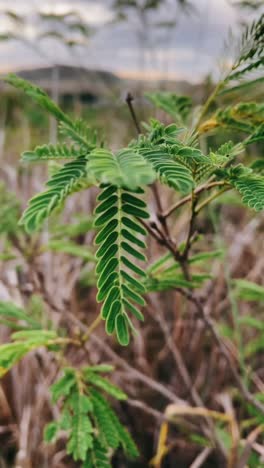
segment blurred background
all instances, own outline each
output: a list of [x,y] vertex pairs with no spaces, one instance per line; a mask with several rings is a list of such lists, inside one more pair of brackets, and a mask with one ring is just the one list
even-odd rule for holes
[[[82,117],[94,128],[98,129],[113,150],[126,145],[136,134],[125,100],[128,91],[132,93],[138,118],[145,121],[152,115],[166,122],[170,122],[162,111],[155,110],[144,98],[144,93],[153,90],[166,90],[191,97],[197,106],[204,101],[235,54],[234,36],[240,32],[243,25],[264,11],[263,0],[56,0],[41,2],[37,0],[0,0],[0,74],[14,72],[42,87],[71,115]],[[86,249],[92,245],[92,212],[96,194],[91,191],[68,200],[64,214],[48,224],[42,233],[30,239],[16,224],[28,198],[43,188],[47,175],[56,169],[56,164],[21,164],[20,152],[57,139],[56,123],[25,96],[0,81],[0,300],[14,301],[42,320],[43,325],[50,322],[68,329],[74,325],[67,323],[63,312],[66,306],[84,324],[90,323],[98,312],[95,297],[94,259]],[[249,213],[234,195],[224,195],[200,221],[199,230],[201,237],[198,249],[221,249],[222,257],[215,256],[205,274],[213,274],[214,295],[207,306],[219,324],[219,329],[231,347],[239,342],[247,346],[246,365],[250,366],[257,391],[264,392],[263,327],[243,328],[237,333],[236,314],[251,315],[253,306],[255,317],[260,319],[264,304],[253,296],[241,297],[238,286],[233,286],[231,278],[248,280],[263,285],[264,259],[258,254],[263,248],[263,216]],[[181,398],[188,400],[190,396],[182,382],[179,367],[183,360],[196,391],[201,394],[206,405],[219,409],[223,401],[230,403],[225,392],[232,382],[229,372],[214,343],[210,342],[202,323],[184,315],[187,309],[173,292],[163,294],[149,302],[142,332],[128,350],[121,349],[100,331],[99,336],[133,366],[173,391]],[[42,351],[30,355],[5,377],[0,388],[0,467],[55,468],[77,466],[66,457],[63,439],[54,447],[47,447],[42,442],[43,426],[58,413],[51,404],[48,389],[58,370],[49,353]],[[118,454],[112,465],[118,467],[146,467],[155,450],[159,425],[149,414],[123,404],[117,408],[123,421],[131,431],[142,453],[140,461],[134,463],[126,461]],[[191,430],[183,425],[172,433],[174,445],[164,462],[165,467],[190,467],[205,442],[190,436]],[[166,398],[132,378],[127,368],[121,367],[115,374],[116,382],[134,398],[145,401],[163,412]],[[113,361],[103,347],[91,343],[88,351],[68,355],[73,363]],[[248,466],[255,468],[263,466],[264,445],[258,444]],[[202,467],[214,468],[226,466],[210,449]],[[186,213],[173,224],[173,234],[180,239],[185,235]],[[227,140],[225,134],[202,141],[205,152],[213,144],[220,144]],[[263,99],[263,84],[241,99]],[[157,259],[161,249],[150,241],[149,260]],[[263,154],[263,145],[255,145],[248,151],[247,158]],[[228,431],[219,426],[219,439],[228,447]],[[168,342],[168,326],[179,353],[176,357]],[[0,328],[1,342],[8,341],[8,330],[3,324]],[[165,206],[171,202],[171,194],[166,191],[162,195]],[[240,136],[234,132],[228,139],[239,141]],[[226,395],[221,399],[216,400],[216,395]]]
[[[98,122],[103,114],[106,120],[109,112],[115,112],[115,119],[109,118],[109,132],[114,140],[112,144],[120,144],[115,138],[112,127],[120,116],[118,124],[126,125],[123,118],[125,93],[129,90],[138,98],[147,90],[167,89],[177,93],[191,95],[198,103],[205,97],[213,83],[232,59],[233,47],[224,47],[228,37],[235,35],[243,23],[250,20],[263,9],[262,1],[212,0],[107,0],[46,1],[42,6],[37,0],[16,0],[11,2],[0,0],[0,48],[1,66],[0,73],[15,72],[39,85],[49,92],[56,101],[74,112],[93,119],[95,108]],[[4,128],[15,102],[11,104],[12,96],[8,96],[10,106],[4,97],[2,103],[0,138],[0,156],[9,133]],[[32,144],[31,125],[27,125],[29,117],[38,125],[37,117],[32,110],[23,108],[23,115],[27,109],[29,113],[24,123],[20,143],[26,142],[18,151]],[[56,138],[56,130],[51,124],[49,137],[53,142]],[[18,124],[20,103],[16,114],[12,115],[14,123]],[[118,132],[118,137],[125,136],[125,132]],[[42,134],[45,126],[42,121]],[[46,116],[38,115],[45,120]]]

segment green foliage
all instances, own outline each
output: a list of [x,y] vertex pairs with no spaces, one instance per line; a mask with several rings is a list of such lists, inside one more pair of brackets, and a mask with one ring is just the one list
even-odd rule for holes
[[[262,126],[264,118],[264,105],[253,102],[247,102],[245,103],[239,103],[234,106],[229,106],[224,109],[219,109],[215,115],[215,118],[218,125],[222,125],[227,128],[243,132],[251,135],[257,131],[259,135],[258,140],[260,141],[264,135],[259,132],[259,127]],[[253,143],[252,139],[250,142]]]
[[257,211],[264,210],[264,177],[254,175],[250,173],[244,176],[231,176],[230,179],[231,184],[238,190],[242,197],[242,202],[247,206]]
[[77,257],[83,258],[84,260],[89,261],[95,262],[95,258],[92,252],[85,246],[78,245],[75,243],[70,241],[62,240],[51,240],[45,247],[45,249],[57,252],[61,252],[70,255]]
[[167,149],[147,149],[141,150],[141,154],[151,163],[154,169],[157,173],[161,182],[165,183],[174,189],[178,190],[182,193],[188,193],[192,189],[194,184],[192,174],[190,169],[182,164],[180,164],[165,150]]
[[249,301],[259,301],[264,303],[264,287],[262,286],[247,280],[241,279],[237,279],[232,281],[235,286],[235,291],[237,296],[242,299]]
[[229,169],[220,169],[216,170],[216,174],[220,179],[224,179],[226,183],[230,184],[240,193],[242,202],[247,206],[255,211],[259,211],[264,209],[264,177],[259,174],[255,174],[252,169],[245,166],[241,164],[237,164],[239,165],[234,166]]
[[73,239],[77,237],[85,234],[93,229],[94,221],[92,215],[85,215],[76,213],[73,217],[72,222],[67,224],[56,224],[56,226],[53,226],[52,233],[53,237],[60,239],[65,236],[71,239]]
[[13,342],[1,345],[0,346],[0,377],[7,373],[16,363],[28,353],[33,350],[42,346],[50,347],[58,342],[58,338],[56,332],[52,331],[39,329],[29,330],[24,330],[15,332],[11,335]]
[[39,328],[39,324],[21,308],[10,302],[4,301],[0,301],[0,323],[5,325],[11,328],[23,328],[24,326],[28,328]]
[[215,251],[205,252],[191,256],[188,260],[189,265],[201,265],[203,272],[193,272],[191,280],[186,280],[181,271],[180,263],[175,261],[171,253],[166,254],[153,263],[148,267],[146,272],[147,274],[145,285],[147,291],[162,291],[180,288],[186,288],[191,289],[199,287],[203,284],[203,282],[211,278],[211,275],[206,272],[206,267],[208,264],[208,260],[222,256],[223,252],[219,250]]
[[59,144],[55,145],[49,144],[48,145],[38,146],[32,151],[26,151],[22,153],[22,160],[30,162],[35,161],[55,159],[55,160],[62,159],[74,159],[80,156],[80,151],[73,146],[69,147],[68,145],[64,144]]
[[128,315],[128,311],[138,319],[143,320],[142,314],[132,303],[142,306],[146,303],[142,297],[145,290],[141,283],[134,275],[144,276],[144,272],[135,264],[135,260],[146,261],[145,256],[138,250],[145,247],[144,242],[138,237],[146,232],[139,223],[139,219],[147,219],[149,216],[147,212],[145,203],[132,192],[111,185],[104,188],[98,197],[99,204],[95,211],[95,226],[100,229],[94,242],[99,246],[96,254],[97,262],[96,271],[98,275],[97,285],[98,289],[97,300],[103,303],[101,314],[106,323],[106,332],[111,335],[115,330],[119,343],[126,346],[129,341],[129,328],[133,327]]
[[64,138],[68,139],[78,146],[81,152],[85,152],[90,151],[98,145],[97,138],[97,132],[89,127],[86,122],[81,119],[76,119],[78,120],[68,122],[64,121],[60,121],[59,129],[60,133]]
[[0,226],[0,235],[5,233],[6,234],[14,234],[17,230],[17,224],[20,214],[20,204],[14,194],[8,191],[4,183],[0,183],[0,217],[1,221]]
[[119,400],[126,400],[126,396],[121,390],[106,379],[101,374],[112,370],[111,366],[101,366],[87,367],[77,370],[65,367],[63,376],[51,386],[52,401],[56,402],[60,400],[62,409],[60,419],[52,422],[46,427],[44,437],[47,442],[53,442],[59,437],[61,429],[67,432],[67,453],[72,456],[74,460],[83,462],[83,467],[111,467],[110,461],[112,453],[109,449],[115,450],[121,447],[128,456],[133,458],[138,456],[138,451],[131,437],[122,425],[105,397],[101,392],[108,394]]
[[243,77],[247,76],[252,72],[256,72],[263,66],[264,62],[264,14],[262,14],[258,20],[252,22],[249,26],[245,27],[240,43],[238,56],[234,63],[231,71],[227,78],[228,82],[243,78]]

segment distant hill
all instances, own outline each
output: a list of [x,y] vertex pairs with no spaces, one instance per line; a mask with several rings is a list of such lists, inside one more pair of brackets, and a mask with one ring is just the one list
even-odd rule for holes
[[81,102],[98,103],[117,96],[124,95],[127,91],[131,91],[136,96],[140,97],[144,91],[165,90],[174,92],[177,94],[183,94],[192,96],[195,101],[201,101],[204,91],[204,85],[194,85],[186,81],[162,80],[149,80],[134,77],[130,79],[129,76],[123,78],[107,71],[86,69],[88,68],[63,65],[57,65],[23,70],[16,72],[19,76],[32,82],[42,88],[52,96],[61,100],[68,101],[78,98]]

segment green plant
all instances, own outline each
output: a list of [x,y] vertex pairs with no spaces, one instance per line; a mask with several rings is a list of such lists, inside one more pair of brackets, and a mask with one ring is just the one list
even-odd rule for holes
[[[196,232],[196,221],[199,214],[226,191],[235,190],[246,207],[259,211],[264,208],[264,179],[261,164],[249,165],[244,164],[247,146],[264,140],[263,104],[248,102],[227,106],[221,102],[221,94],[231,92],[233,82],[250,75],[251,70],[259,70],[263,64],[264,16],[248,28],[243,36],[239,55],[226,77],[219,83],[202,108],[199,118],[189,99],[171,94],[151,93],[147,97],[156,105],[170,114],[178,122],[167,125],[152,119],[141,128],[137,121],[138,137],[114,154],[100,139],[96,132],[80,120],[74,122],[42,90],[14,75],[9,75],[5,80],[31,97],[46,111],[58,120],[61,140],[56,146],[47,145],[22,153],[23,162],[47,160],[68,160],[57,168],[46,185],[46,190],[31,199],[20,221],[28,234],[40,229],[47,218],[61,209],[69,196],[75,192],[94,187],[99,191],[94,214],[95,242],[96,252],[87,248],[87,255],[71,241],[59,239],[51,240],[49,246],[53,250],[61,251],[96,262],[97,301],[102,302],[101,315],[81,338],[59,336],[61,331],[29,330],[13,333],[13,343],[2,346],[1,366],[3,373],[28,352],[42,345],[60,356],[61,346],[83,346],[96,326],[104,319],[107,335],[115,334],[119,343],[128,346],[132,334],[137,334],[137,321],[145,320],[141,309],[145,304],[144,296],[151,291],[176,290],[195,307],[196,314],[204,323],[228,364],[234,381],[244,400],[264,413],[263,405],[249,390],[241,380],[229,351],[203,306],[202,300],[196,290],[211,277],[208,267],[210,259],[221,255],[220,251],[195,253],[193,249],[199,238]],[[111,370],[106,367],[85,367],[77,370],[65,362],[62,378],[52,386],[53,400],[61,402],[61,418],[48,426],[45,435],[46,441],[53,441],[60,430],[67,430],[67,450],[75,461],[81,461],[84,467],[109,466],[113,451],[121,446],[129,456],[137,456],[137,451],[132,440],[101,393],[105,392],[118,399],[125,398],[124,394],[101,376],[101,372]],[[228,140],[223,145],[214,147],[206,153],[199,147],[200,135],[222,132],[234,130],[239,132],[239,144]],[[171,235],[172,224],[184,207],[188,207],[188,222],[185,239],[180,242]],[[167,251],[156,261],[146,267],[146,244],[144,238],[149,234]],[[165,185],[174,195],[176,202],[165,208],[159,193],[159,185]],[[153,194],[157,210],[156,217],[151,211],[150,190]],[[227,465],[234,466],[234,446]],[[261,289],[251,287],[251,294],[262,294]],[[23,321],[26,317],[17,310],[16,318]],[[219,103],[216,111],[214,104],[218,99]],[[214,442],[217,447],[217,434]]]

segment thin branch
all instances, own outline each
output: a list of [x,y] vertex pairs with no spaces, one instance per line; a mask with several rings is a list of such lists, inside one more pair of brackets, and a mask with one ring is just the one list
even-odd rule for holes
[[213,91],[209,96],[202,108],[201,113],[197,122],[195,130],[197,131],[199,128],[200,124],[201,124],[204,117],[208,111],[212,103],[213,103],[217,96],[219,92],[223,87],[225,83],[225,80],[219,82]]
[[138,135],[141,134],[141,129],[132,103],[134,99],[133,95],[129,92],[128,91],[126,98],[126,102],[129,108],[133,122],[134,122],[136,130],[137,130]]
[[205,447],[202,451],[195,459],[192,463],[189,468],[200,468],[204,463],[207,459],[211,453],[213,449],[209,447]]
[[137,219],[148,232],[159,244],[164,245],[164,241],[163,237],[160,237],[151,226],[142,219],[141,218],[137,218]]
[[[173,205],[166,211],[162,214],[163,218],[167,218],[169,216],[180,207],[187,203],[192,201],[192,194],[190,194],[179,201]],[[201,186],[194,190],[194,195],[198,195],[204,191],[209,190],[212,188],[216,187],[220,187],[227,184],[226,183],[225,181],[214,181],[207,184],[205,184]]]
[[[189,252],[191,243],[191,239],[194,231],[194,227],[196,216],[196,206],[198,199],[197,200],[197,195],[193,190],[192,194],[191,215],[190,223],[189,224],[189,228],[185,245],[184,250],[182,254],[182,263],[184,267],[185,269],[186,267],[186,263],[188,259]],[[187,270],[186,271],[189,277]]]
[[178,292],[184,296],[191,302],[195,305],[198,315],[204,322],[207,327],[210,331],[214,339],[217,344],[222,355],[223,355],[227,362],[233,377],[238,387],[246,401],[254,406],[264,415],[264,405],[255,398],[247,389],[241,379],[226,347],[218,333],[213,322],[206,313],[202,305],[200,300],[190,291],[179,288],[175,288]]
[[[118,354],[104,341],[94,334],[90,336],[90,341],[100,348],[104,352],[115,362],[121,367],[130,373],[130,377],[133,377],[138,380],[142,382],[153,390],[157,391],[170,401],[183,406],[187,407],[186,402],[178,397],[172,392],[164,386],[151,378],[147,376],[131,366]],[[77,325],[82,331],[87,332],[87,328],[85,324],[84,324],[70,313],[67,314],[71,321]]]
[[196,214],[198,214],[201,210],[215,199],[217,198],[224,193],[232,188],[231,186],[229,187],[225,187],[221,190],[212,194],[212,195],[207,198],[201,204],[197,206],[196,210]]
[[163,210],[162,206],[161,199],[156,182],[154,182],[151,187],[156,203],[158,211],[157,216],[158,219],[163,229],[165,235],[170,241],[170,235],[169,230],[166,219],[163,215]]

